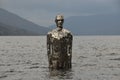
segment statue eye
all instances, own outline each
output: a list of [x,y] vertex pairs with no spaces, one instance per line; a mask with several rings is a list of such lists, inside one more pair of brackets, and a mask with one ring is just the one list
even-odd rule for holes
[[63,21],[63,19],[59,20],[56,21]]

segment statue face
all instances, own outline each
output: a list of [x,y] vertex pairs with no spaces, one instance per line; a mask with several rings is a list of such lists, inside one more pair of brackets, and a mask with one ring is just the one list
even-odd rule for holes
[[58,27],[62,27],[63,25],[63,21],[64,20],[61,19],[57,20],[57,25]]
[[62,28],[64,20],[62,15],[57,15],[56,17],[56,21],[57,27],[58,27]]

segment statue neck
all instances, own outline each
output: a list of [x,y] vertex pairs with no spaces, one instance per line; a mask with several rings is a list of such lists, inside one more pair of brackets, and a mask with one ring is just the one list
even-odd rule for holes
[[58,32],[59,31],[62,31],[63,27],[57,27]]

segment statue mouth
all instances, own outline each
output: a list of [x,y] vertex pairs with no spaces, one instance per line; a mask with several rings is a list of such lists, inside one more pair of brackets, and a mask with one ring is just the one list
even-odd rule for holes
[[62,25],[62,23],[57,24],[58,27],[61,27]]

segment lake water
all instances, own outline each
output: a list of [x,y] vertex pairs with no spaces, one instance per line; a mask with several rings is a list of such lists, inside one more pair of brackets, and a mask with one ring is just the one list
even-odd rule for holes
[[72,60],[72,69],[65,71],[66,70],[62,71],[50,71],[48,68],[48,63],[46,47],[46,37],[44,36],[1,36],[0,39],[0,80],[120,80],[120,36],[74,36],[73,43],[73,48],[72,55],[73,53]]

